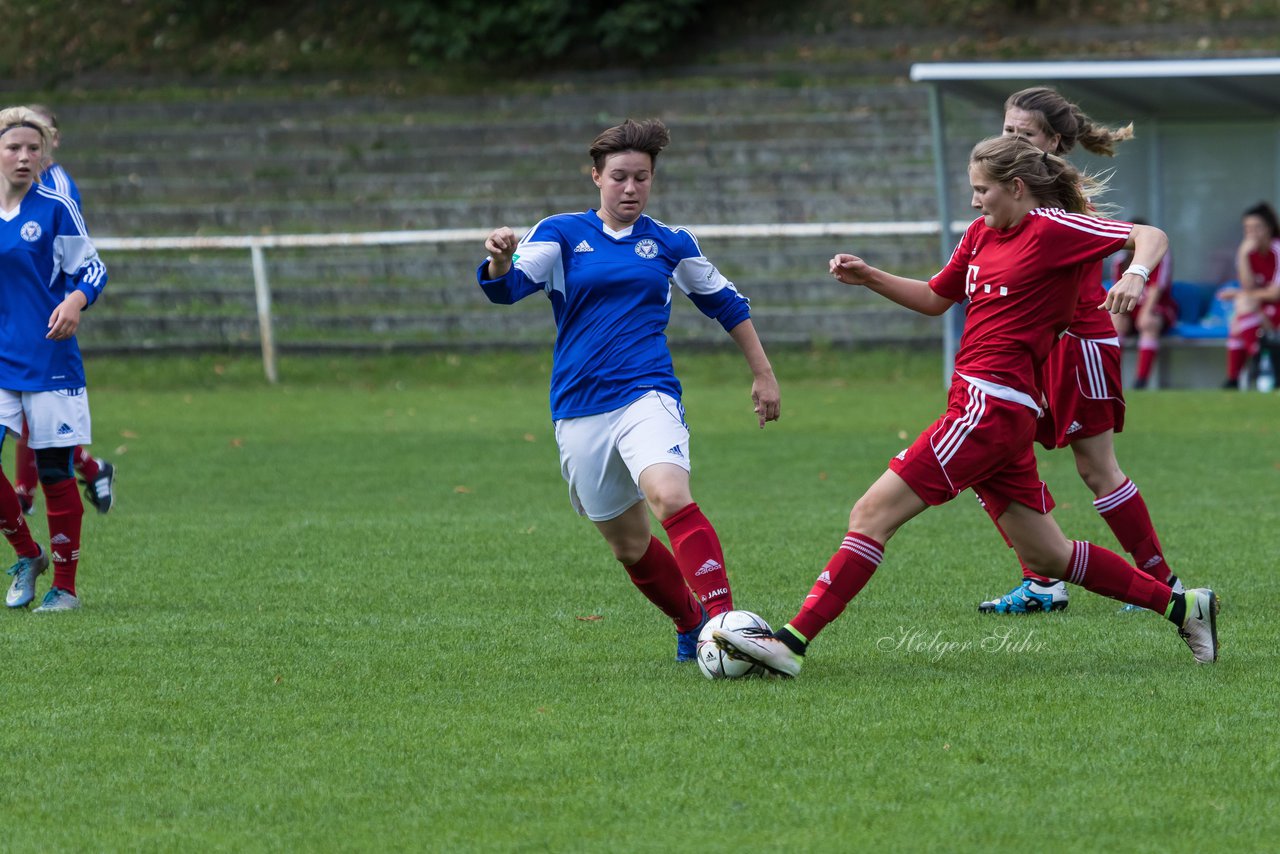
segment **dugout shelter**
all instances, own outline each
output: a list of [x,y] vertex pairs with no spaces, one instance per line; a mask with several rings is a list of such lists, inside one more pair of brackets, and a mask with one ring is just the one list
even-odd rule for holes
[[[1078,105],[1094,120],[1111,127],[1133,122],[1136,137],[1121,144],[1115,158],[1096,157],[1078,147],[1069,154],[1073,162],[1091,172],[1114,170],[1104,201],[1118,207],[1117,216],[1143,218],[1169,233],[1175,281],[1201,284],[1206,289],[1234,278],[1233,257],[1240,238],[1240,213],[1262,199],[1280,208],[1280,57],[1259,58],[1105,61],[918,63],[910,68],[911,81],[929,85],[943,264],[972,214],[964,166],[972,144],[999,131],[1007,95],[1029,86],[1051,86]],[[946,326],[948,360],[953,352],[959,322],[953,318]]]

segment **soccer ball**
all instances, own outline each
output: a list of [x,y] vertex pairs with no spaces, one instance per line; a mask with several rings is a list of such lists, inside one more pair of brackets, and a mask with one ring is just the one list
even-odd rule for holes
[[737,630],[753,629],[768,633],[773,631],[763,618],[753,612],[742,610],[731,610],[710,618],[700,633],[697,645],[697,658],[699,669],[707,679],[725,679],[740,678],[761,673],[762,669],[753,662],[734,658],[717,646],[712,634],[712,630],[724,628]]

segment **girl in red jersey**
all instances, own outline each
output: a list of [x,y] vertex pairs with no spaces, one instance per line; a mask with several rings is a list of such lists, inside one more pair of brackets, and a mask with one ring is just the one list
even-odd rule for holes
[[1243,239],[1236,252],[1236,264],[1239,287],[1219,290],[1219,298],[1235,299],[1235,313],[1229,329],[1227,346],[1228,356],[1227,376],[1222,388],[1238,390],[1240,374],[1248,359],[1259,352],[1262,336],[1280,331],[1280,223],[1274,210],[1263,201],[1244,212],[1242,219]]
[[[1172,259],[1167,253],[1162,262],[1153,269],[1140,297],[1137,310],[1133,315],[1118,314],[1111,317],[1116,333],[1122,338],[1138,332],[1138,359],[1134,389],[1146,389],[1159,349],[1160,336],[1177,323],[1178,305],[1172,295]],[[1116,282],[1132,262],[1132,253],[1120,253],[1112,258],[1110,265],[1110,279]],[[1133,218],[1134,224],[1146,224],[1144,220]]]
[[824,568],[796,616],[772,635],[721,629],[712,632],[719,646],[785,677],[798,674],[808,643],[838,616],[869,579],[883,558],[885,544],[904,524],[930,506],[944,503],[971,487],[1028,568],[1044,577],[1069,580],[1100,594],[1164,613],[1176,626],[1199,663],[1217,660],[1216,596],[1208,589],[1174,593],[1169,586],[1104,548],[1066,538],[1050,514],[1054,502],[1037,473],[1034,444],[1040,396],[1039,375],[1046,357],[1072,319],[1079,283],[1104,258],[1121,249],[1134,250],[1135,263],[1103,299],[1102,307],[1113,313],[1133,310],[1149,270],[1164,257],[1168,238],[1157,228],[1087,216],[1087,196],[1101,184],[1020,137],[983,140],[972,151],[969,167],[973,206],[983,215],[971,224],[944,269],[927,282],[891,275],[850,254],[836,255],[829,264],[831,275],[844,283],[864,286],[910,309],[936,316],[968,298],[967,320],[956,356],[947,412],[890,462],[888,469],[853,506],[845,540]]
[[[1125,403],[1122,390],[1120,341],[1108,313],[1097,308],[1104,298],[1102,261],[1097,261],[1083,275],[1071,320],[1059,343],[1050,352],[1041,372],[1041,385],[1048,404],[1037,425],[1037,441],[1048,449],[1071,447],[1079,475],[1095,497],[1093,505],[1137,566],[1180,591],[1183,587],[1168,565],[1145,502],[1135,484],[1122,471],[1115,455],[1114,434],[1124,429]],[[1014,93],[1006,100],[1003,135],[1023,138],[1049,154],[1063,156],[1078,144],[1096,154],[1113,157],[1117,143],[1133,137],[1132,125],[1114,130],[1095,123],[1076,106],[1049,87],[1034,87]],[[1021,614],[1066,609],[1069,600],[1066,585],[1033,572],[1024,565],[1021,582],[1006,594],[979,604],[980,613]],[[1150,271],[1140,265],[1131,267],[1149,281]]]

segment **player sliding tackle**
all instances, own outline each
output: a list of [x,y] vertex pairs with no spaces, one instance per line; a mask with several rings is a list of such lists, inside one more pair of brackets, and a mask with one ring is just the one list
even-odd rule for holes
[[1087,214],[1089,197],[1103,190],[1104,183],[1018,137],[983,140],[972,150],[969,168],[973,205],[982,215],[969,226],[947,265],[928,282],[905,278],[874,268],[855,255],[838,254],[829,263],[830,274],[845,284],[864,286],[905,307],[935,317],[968,298],[967,320],[956,357],[946,413],[889,463],[889,468],[853,506],[845,539],[821,573],[795,618],[770,636],[756,637],[724,628],[712,632],[718,645],[784,676],[797,676],[809,643],[846,608],[880,565],[886,544],[900,527],[930,506],[941,505],[971,487],[1028,568],[1037,574],[1078,584],[1094,592],[1160,612],[1173,622],[1199,663],[1217,660],[1217,600],[1212,589],[1192,589],[1180,594],[1104,547],[1066,539],[1050,513],[1055,503],[1038,475],[1033,445],[1041,395],[1037,379],[1048,352],[1070,320],[1080,280],[1100,260],[1122,249],[1133,250],[1133,263],[1106,297],[1102,307],[1115,314],[1133,310],[1145,282],[1144,271],[1156,267],[1167,250],[1167,237],[1159,229]]

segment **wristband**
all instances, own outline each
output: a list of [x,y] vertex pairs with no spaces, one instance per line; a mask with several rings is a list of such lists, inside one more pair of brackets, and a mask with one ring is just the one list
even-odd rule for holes
[[1149,279],[1151,270],[1144,265],[1133,263],[1124,271],[1123,275],[1133,274],[1142,278],[1145,284]]

